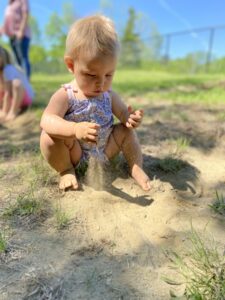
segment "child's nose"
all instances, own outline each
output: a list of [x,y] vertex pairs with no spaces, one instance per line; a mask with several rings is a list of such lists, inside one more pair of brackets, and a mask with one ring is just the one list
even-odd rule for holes
[[100,77],[102,78],[98,78],[97,82],[97,86],[101,88],[102,87],[104,86],[104,77]]

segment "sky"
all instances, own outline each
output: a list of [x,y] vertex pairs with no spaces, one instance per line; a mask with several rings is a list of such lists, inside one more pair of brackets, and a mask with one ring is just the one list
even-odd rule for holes
[[[62,11],[62,6],[64,2],[72,2],[74,5],[75,12],[78,17],[82,17],[99,12],[100,2],[111,2],[110,8],[105,10],[105,13],[114,20],[117,28],[123,28],[127,20],[129,7],[133,7],[135,11],[142,15],[142,20],[139,24],[139,28],[143,39],[148,39],[150,30],[150,24],[153,23],[157,26],[158,31],[163,35],[173,32],[192,30],[189,34],[175,36],[170,41],[170,47],[169,51],[171,57],[178,57],[183,55],[188,52],[195,51],[207,51],[209,46],[210,31],[204,31],[200,32],[194,29],[200,28],[224,25],[224,28],[217,29],[214,34],[214,40],[212,52],[216,56],[225,56],[225,4],[225,0],[135,0],[115,0],[111,1],[107,0],[73,0],[75,1],[63,0],[30,0],[30,6],[31,14],[37,19],[40,29],[43,29],[48,20],[50,15],[54,12],[60,15]],[[4,10],[8,0],[0,0],[0,23],[2,25]]]

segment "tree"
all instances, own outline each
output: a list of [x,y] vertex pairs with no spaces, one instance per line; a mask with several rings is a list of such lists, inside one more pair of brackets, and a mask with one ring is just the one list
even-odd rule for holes
[[38,23],[35,17],[34,16],[30,16],[29,19],[29,24],[31,28],[32,36],[32,44],[39,44],[41,40],[41,31],[40,31]]
[[141,46],[142,42],[141,41],[140,36],[136,31],[135,24],[136,26],[137,15],[134,9],[132,8],[131,7],[128,11],[128,20],[121,38],[121,64],[124,65],[131,65],[135,66],[140,65],[141,59]]
[[[45,29],[45,33],[48,39],[49,43],[49,47],[50,47],[48,52],[49,56],[49,61],[53,62],[59,67],[56,67],[60,70],[62,69],[62,65],[65,47],[65,42],[67,33],[71,24],[75,21],[76,17],[75,13],[74,12],[73,4],[69,2],[67,2],[63,4],[62,15],[60,16],[54,12],[50,17],[49,21],[46,26]],[[63,65],[63,69],[64,71],[64,67]]]

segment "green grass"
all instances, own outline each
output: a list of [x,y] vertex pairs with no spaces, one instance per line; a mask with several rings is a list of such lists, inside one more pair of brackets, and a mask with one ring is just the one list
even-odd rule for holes
[[174,155],[180,156],[190,145],[190,139],[188,139],[185,137],[182,137],[178,138],[175,142],[175,148]]
[[5,217],[9,217],[18,216],[22,217],[27,216],[34,215],[38,216],[42,214],[44,210],[43,209],[43,203],[42,199],[38,199],[34,194],[33,187],[31,187],[28,191],[21,193],[18,194],[16,198],[14,203],[12,203],[4,210],[3,215]]
[[182,169],[187,166],[187,163],[184,161],[175,157],[171,156],[166,156],[166,157],[160,160],[159,163],[159,168],[163,171],[167,173],[172,173],[174,174],[178,172]]
[[218,192],[216,189],[216,198],[215,202],[211,205],[209,205],[213,210],[213,211],[217,213],[225,216],[225,198],[223,194]]
[[0,233],[0,254],[6,251],[7,245],[6,239],[4,234],[1,232]]
[[55,215],[56,225],[57,229],[61,230],[62,229],[66,229],[64,228],[68,227],[69,223],[69,218],[65,212],[63,211],[62,210],[61,205],[58,205],[55,210]]
[[164,281],[171,285],[178,285],[185,284],[185,289],[183,295],[177,298],[175,292],[171,291],[171,299],[176,299],[208,300],[224,300],[225,290],[225,255],[220,254],[212,241],[210,243],[211,247],[207,247],[196,231],[192,228],[189,238],[191,245],[191,249],[186,256],[181,256],[175,252],[170,252],[169,257],[173,264],[172,267],[179,275],[180,280],[163,277]]
[[[173,74],[168,72],[150,71],[138,69],[139,70],[122,70],[118,69],[113,82],[113,89],[123,96],[144,96],[151,100],[168,100],[176,102],[193,103],[203,102],[207,104],[213,103],[217,104],[220,103],[224,103],[225,95],[225,89],[222,87],[213,87],[209,89],[204,88],[205,83],[211,82],[209,84],[217,83],[225,79],[224,74],[192,74],[194,75],[186,74]],[[33,106],[37,111],[45,107],[53,93],[64,83],[69,82],[72,78],[70,74],[59,74],[55,75],[39,74],[34,74],[32,78],[32,83],[36,92],[36,99],[34,102]],[[177,89],[178,86],[190,86],[195,88],[185,91]],[[40,118],[41,112],[37,112],[38,118]]]

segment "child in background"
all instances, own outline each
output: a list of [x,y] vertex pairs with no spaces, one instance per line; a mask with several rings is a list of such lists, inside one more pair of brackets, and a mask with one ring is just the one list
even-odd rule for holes
[[[131,175],[141,188],[146,191],[150,189],[150,180],[142,167],[142,155],[139,143],[134,129],[140,125],[143,115],[143,110],[134,110],[124,104],[119,96],[110,89],[117,62],[119,47],[118,38],[111,20],[103,16],[91,16],[79,20],[73,24],[67,36],[64,60],[69,71],[74,75],[74,79],[57,90],[53,95],[43,114],[41,121],[42,132],[40,140],[40,146],[43,155],[48,162],[60,175],[59,188],[64,189],[71,188],[76,190],[79,186],[76,178],[75,169],[79,164],[93,156],[102,161],[107,161],[122,151],[128,163]],[[113,114],[120,120],[119,124],[113,125]]]
[[22,70],[18,67],[13,64],[9,52],[4,48],[0,46],[0,123],[1,123],[15,119],[22,109],[29,107],[31,105],[33,96],[33,91],[31,86],[26,76]]

